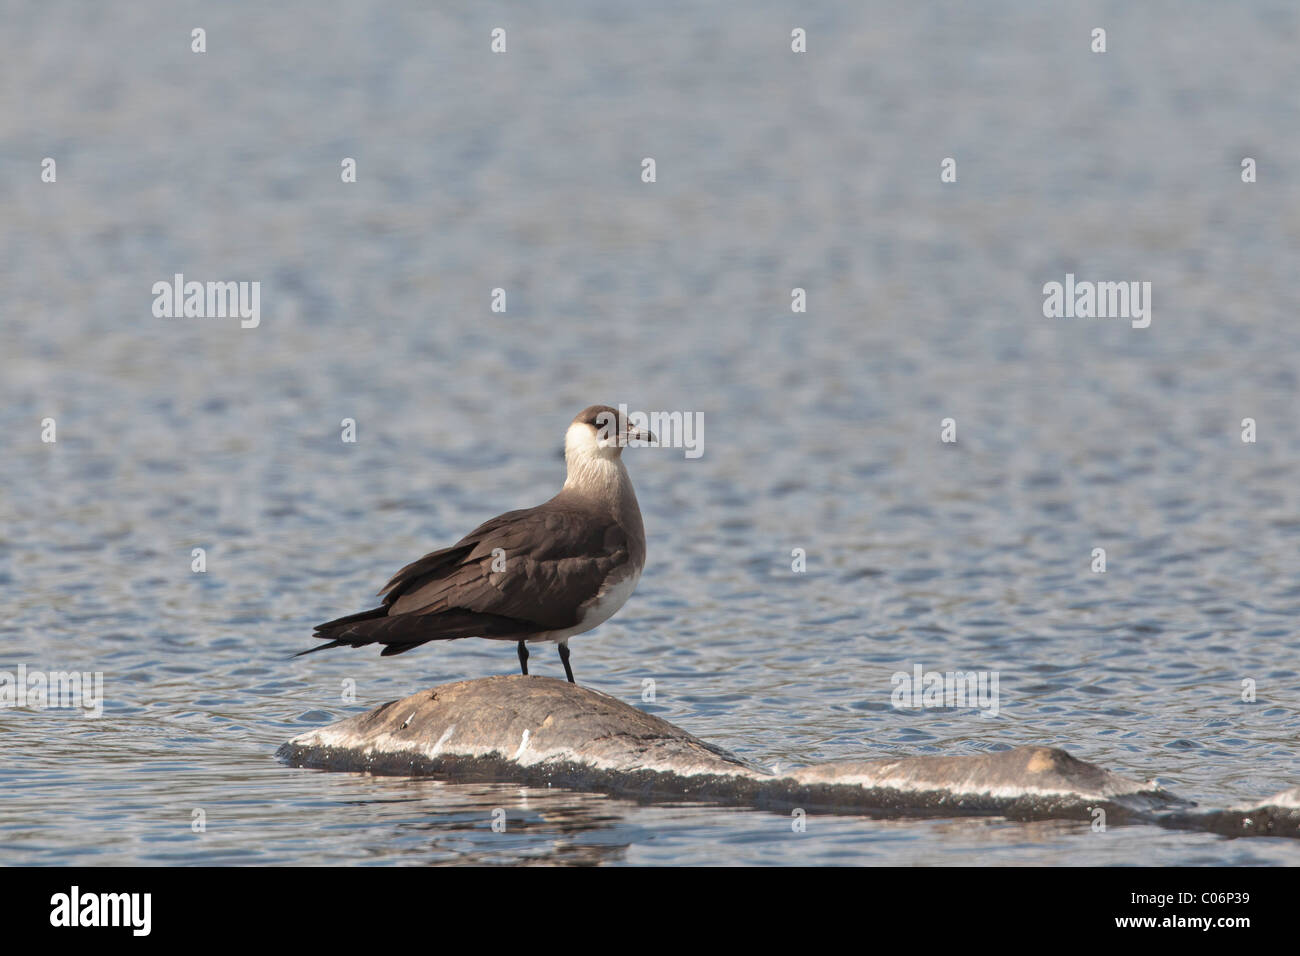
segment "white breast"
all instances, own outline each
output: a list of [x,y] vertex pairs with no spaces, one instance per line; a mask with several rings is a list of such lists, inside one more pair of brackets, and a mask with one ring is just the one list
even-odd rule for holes
[[587,604],[580,622],[572,628],[538,633],[525,639],[529,642],[564,642],[573,636],[591,630],[610,618],[624,605],[633,592],[639,580],[640,572],[636,571],[601,591],[596,598]]
[[[586,609],[580,624],[581,631],[590,630],[612,617],[629,599],[639,581],[640,571],[627,575],[615,584],[604,589]],[[576,629],[574,633],[582,633]]]

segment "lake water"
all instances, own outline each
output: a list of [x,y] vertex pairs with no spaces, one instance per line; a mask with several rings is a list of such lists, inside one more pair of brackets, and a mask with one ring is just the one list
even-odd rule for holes
[[[653,678],[655,713],[763,765],[1050,745],[1212,806],[1252,801],[1300,782],[1300,451],[1296,266],[1300,243],[1300,12],[1293,3],[1006,3],[745,5],[559,3],[455,13],[417,4],[184,4],[13,6],[0,39],[0,584],[6,596],[0,667],[103,672],[103,716],[0,708],[0,851],[7,862],[42,864],[593,862],[609,863],[1276,864],[1300,861],[1296,842],[1062,823],[813,817],[802,835],[780,814],[288,769],[272,756],[287,737],[437,683],[515,671],[514,648],[485,640],[426,646],[394,660],[344,649],[291,661],[318,622],[365,607],[392,571],[501,511],[540,503],[562,482],[561,431],[590,402],[704,413],[704,455],[643,448],[626,454],[648,528],[649,560],[637,593],[616,618],[572,643],[578,681],[635,703]],[[1066,278],[1152,283],[1151,321],[1043,317],[1043,285]],[[892,708],[892,673],[923,669],[998,671],[1000,710]],[[154,282],[260,281],[260,322],[153,316]],[[534,673],[561,674],[555,653],[539,648]],[[806,28],[808,53],[790,52],[792,28]],[[507,28],[507,53],[488,50],[495,26]],[[1108,53],[1088,49],[1096,26],[1106,28]],[[357,183],[340,182],[343,158],[357,160]],[[939,182],[943,158],[956,159],[957,182]],[[807,313],[791,312],[792,288],[806,289]],[[1242,183],[1242,158],[1257,161],[1258,182]],[[956,421],[957,443],[939,441],[943,418]],[[207,572],[191,572],[192,548],[206,549]],[[655,158],[657,182],[641,182],[642,158]],[[340,441],[342,419],[357,421],[357,442]]]

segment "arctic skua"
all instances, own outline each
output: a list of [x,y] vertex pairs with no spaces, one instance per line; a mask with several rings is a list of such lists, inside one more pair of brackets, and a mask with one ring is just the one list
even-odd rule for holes
[[567,640],[608,620],[628,599],[641,576],[646,554],[644,527],[633,487],[620,455],[628,443],[655,442],[654,435],[621,420],[615,408],[595,404],[578,413],[565,433],[566,481],[557,495],[537,507],[509,512],[485,522],[454,545],[430,553],[401,569],[379,593],[384,602],[380,607],[318,625],[313,636],[329,641],[295,656],[340,646],[383,645],[382,657],[403,653],[427,642],[475,637],[515,642],[522,673],[528,675],[528,643],[556,642],[568,681],[574,682]]

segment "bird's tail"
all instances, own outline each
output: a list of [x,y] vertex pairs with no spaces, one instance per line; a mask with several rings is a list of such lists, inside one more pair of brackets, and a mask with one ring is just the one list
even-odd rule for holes
[[293,655],[298,656],[338,646],[361,647],[373,644],[385,645],[380,656],[391,656],[403,653],[430,641],[443,641],[474,637],[508,637],[514,639],[538,632],[541,628],[530,622],[456,607],[437,612],[390,614],[390,607],[385,606],[345,617],[317,626],[313,636],[330,642]]
[[[331,642],[319,645],[297,653],[292,657],[298,657],[315,652],[341,646],[360,646],[351,641],[337,639],[356,623],[386,616],[388,612],[387,605],[377,608],[339,618],[315,627],[313,637]],[[370,643],[362,640],[361,644]]]

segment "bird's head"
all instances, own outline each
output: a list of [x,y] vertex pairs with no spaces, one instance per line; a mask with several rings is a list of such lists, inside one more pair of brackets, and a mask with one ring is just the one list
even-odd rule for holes
[[618,410],[606,405],[592,405],[582,411],[573,419],[566,432],[565,455],[567,460],[618,459],[624,447],[631,442],[641,442],[654,443],[655,437],[649,430],[638,428],[625,417],[621,419]]

